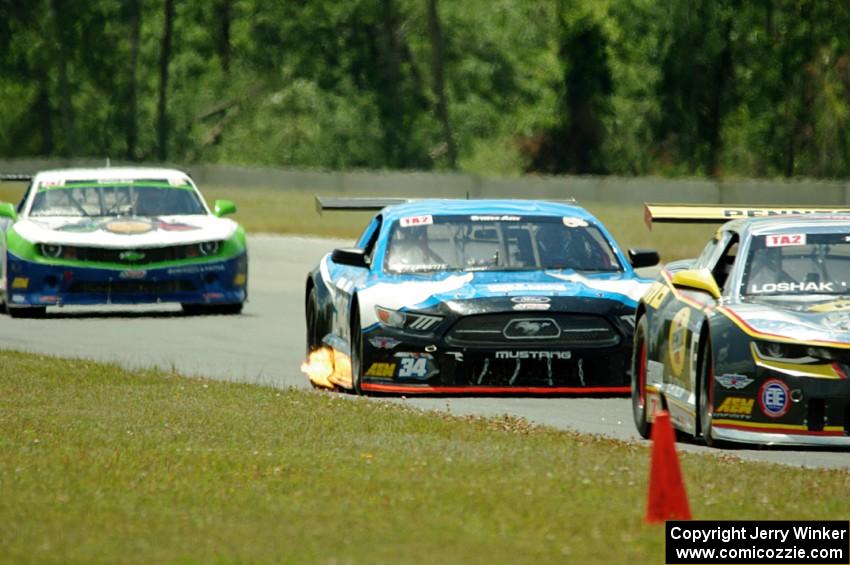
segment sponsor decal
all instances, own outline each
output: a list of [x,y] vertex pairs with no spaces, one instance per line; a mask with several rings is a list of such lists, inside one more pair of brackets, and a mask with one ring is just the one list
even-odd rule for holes
[[781,282],[779,283],[767,283],[760,285],[751,285],[751,292],[756,294],[761,293],[771,293],[782,292],[780,293],[798,292],[833,293],[833,282],[801,282],[797,283],[791,282]]
[[776,379],[769,379],[763,383],[759,391],[759,403],[763,413],[770,418],[779,418],[785,415],[788,411],[790,407],[790,391],[787,385],[783,381]]
[[774,247],[797,246],[806,245],[806,234],[785,234],[783,235],[769,235],[765,236],[765,243],[766,247]]
[[39,302],[43,304],[52,304],[58,302],[59,298],[55,295],[41,295],[39,298]]
[[401,341],[390,337],[377,336],[369,338],[369,341],[372,346],[379,349],[392,349],[399,345]]
[[167,179],[168,184],[172,186],[179,187],[188,185],[188,179],[181,177],[172,177]]
[[850,311],[850,300],[838,300],[830,302],[824,304],[820,304],[813,306],[808,309],[809,312],[841,312]]
[[156,226],[159,230],[171,232],[190,231],[200,229],[200,227],[188,224],[177,222],[172,222],[158,221]]
[[514,222],[521,221],[522,218],[519,216],[501,215],[474,215],[469,217],[471,221],[510,221]]
[[581,218],[573,217],[563,217],[562,219],[564,226],[571,228],[586,227],[589,225],[587,221]]
[[122,279],[143,279],[146,275],[146,270],[126,270],[128,271],[123,271],[118,275]]
[[725,388],[730,389],[743,389],[750,385],[753,381],[753,379],[741,374],[725,374],[721,375],[715,376],[715,381]]
[[135,219],[137,220],[116,220],[110,221],[104,224],[102,229],[109,232],[121,235],[135,235],[145,233],[152,231],[154,227],[153,224],[147,221]]
[[487,285],[488,292],[516,292],[531,291],[554,292],[565,291],[568,289],[567,285],[560,283],[500,283]]
[[365,376],[386,378],[390,378],[394,376],[396,364],[395,363],[381,362],[373,362],[365,374]]
[[208,272],[215,272],[226,271],[226,266],[219,264],[214,264],[212,265],[193,265],[182,267],[169,268],[166,272],[171,275],[182,274],[194,274]]
[[649,306],[655,309],[659,309],[664,300],[670,292],[670,288],[666,285],[659,282],[653,283],[643,300]]
[[551,306],[550,304],[542,303],[521,303],[513,305],[513,310],[522,311],[542,311],[549,310]]
[[497,351],[495,354],[496,359],[530,359],[534,360],[545,359],[550,359],[567,360],[571,359],[571,351],[524,351],[509,350],[505,351]]
[[119,258],[124,261],[133,262],[139,261],[145,258],[146,254],[143,252],[131,250],[127,250],[120,253]]
[[464,361],[464,357],[463,352],[455,351],[447,351],[445,355],[449,355],[453,356],[456,362],[462,362]]
[[234,286],[242,286],[246,284],[247,276],[246,278],[246,273],[239,273],[235,275],[233,282]]
[[755,400],[751,398],[735,397],[730,396],[724,399],[720,406],[714,411],[719,414],[732,415],[750,415],[754,404]]
[[508,339],[555,339],[561,336],[561,330],[553,318],[518,318],[510,321],[503,330],[503,335]]
[[79,222],[67,224],[57,228],[56,229],[60,231],[64,231],[76,233],[90,233],[96,231],[101,228],[101,222],[90,220],[84,220]]
[[216,300],[224,298],[224,294],[223,293],[215,292],[210,292],[202,294],[202,297],[206,300]]
[[535,304],[550,303],[550,297],[540,296],[520,296],[518,297],[512,297],[511,301],[518,304],[530,303]]
[[843,331],[850,331],[850,315],[844,312],[835,312],[825,316],[823,321],[826,326],[832,329]]
[[13,294],[11,298],[13,303],[25,303],[26,301],[25,296],[20,294]]
[[647,359],[647,384],[660,385],[663,383],[663,375],[664,365],[660,362]]
[[433,224],[433,219],[432,215],[423,215],[421,216],[414,216],[401,218],[399,221],[400,227],[410,227],[424,225],[429,225]]
[[835,217],[827,216],[821,216],[821,218],[828,219],[846,219],[847,215],[841,215],[847,210],[824,208],[805,208],[795,209],[773,208],[744,208],[742,209],[725,209],[722,211],[723,217],[728,218],[760,217],[811,214],[835,214]]
[[398,377],[403,378],[418,378],[425,379],[431,376],[437,372],[433,362],[433,356],[427,353],[413,352],[399,352],[393,356],[399,360]]
[[15,277],[12,282],[12,289],[27,289],[29,282],[29,277]]
[[687,347],[688,325],[690,318],[690,308],[684,307],[676,313],[671,322],[668,339],[668,358],[671,371],[674,376],[680,376],[684,367]]
[[47,180],[41,181],[40,186],[43,187],[61,187],[65,185],[65,179],[58,179],[56,180]]

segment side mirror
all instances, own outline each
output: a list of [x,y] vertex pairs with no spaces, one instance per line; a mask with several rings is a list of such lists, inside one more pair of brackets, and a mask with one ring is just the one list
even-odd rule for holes
[[17,219],[17,213],[13,204],[4,202],[0,202],[0,217],[5,217],[11,219],[13,221]]
[[332,261],[338,264],[362,268],[369,268],[365,251],[363,249],[355,248],[342,248],[333,250],[331,256]]
[[628,253],[629,260],[633,268],[649,267],[657,265],[660,261],[659,253],[654,249],[634,248],[629,248]]
[[711,273],[705,269],[698,270],[684,270],[674,273],[672,280],[673,287],[696,290],[708,293],[715,299],[719,299],[721,295],[720,289]]
[[237,209],[235,203],[229,200],[216,200],[214,204],[214,210],[213,212],[215,216],[220,217],[231,214],[235,213]]

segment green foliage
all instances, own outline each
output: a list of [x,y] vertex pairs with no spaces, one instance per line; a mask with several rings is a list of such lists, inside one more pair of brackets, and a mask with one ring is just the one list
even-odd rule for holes
[[[442,169],[451,167],[446,138],[454,141],[461,169],[481,174],[518,174],[523,171],[632,174],[842,177],[850,173],[850,42],[845,31],[850,23],[850,3],[812,0],[670,0],[567,1],[471,0],[437,3],[444,44],[442,59],[448,126],[440,118],[427,2],[419,0],[315,0],[307,1],[213,0],[209,2],[177,2],[168,80],[166,133],[169,160],[341,169],[357,168]],[[0,156],[93,156],[153,160],[158,148],[157,112],[164,23],[162,0],[32,0],[0,0]]]

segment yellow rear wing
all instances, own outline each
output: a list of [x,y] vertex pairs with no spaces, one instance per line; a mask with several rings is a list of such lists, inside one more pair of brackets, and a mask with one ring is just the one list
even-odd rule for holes
[[645,221],[650,231],[653,223],[723,223],[731,220],[755,217],[812,214],[850,214],[850,207],[839,208],[831,207],[759,206],[735,205],[652,204],[645,203]]

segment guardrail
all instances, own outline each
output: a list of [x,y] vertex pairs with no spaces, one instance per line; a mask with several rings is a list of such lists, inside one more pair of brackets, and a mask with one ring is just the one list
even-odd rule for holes
[[[651,177],[579,176],[526,176],[514,178],[493,178],[461,173],[380,171],[349,171],[337,172],[205,164],[171,165],[188,171],[200,186],[215,185],[232,187],[277,188],[328,194],[370,196],[505,198],[517,197],[550,199],[572,197],[581,202],[617,202],[632,203],[650,201],[663,202],[737,204],[843,205],[850,204],[850,182],[843,181],[738,179],[734,180],[674,179]],[[32,173],[41,170],[71,166],[103,166],[106,159],[0,159],[0,173]],[[131,163],[112,162],[113,166]]]

